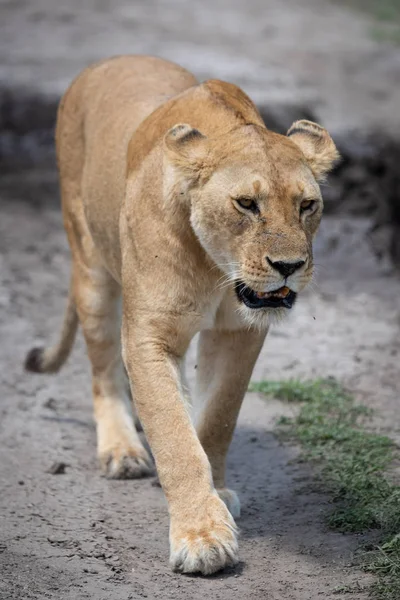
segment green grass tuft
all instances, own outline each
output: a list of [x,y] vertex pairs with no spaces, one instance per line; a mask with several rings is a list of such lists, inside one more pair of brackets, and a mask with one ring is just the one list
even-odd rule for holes
[[391,600],[400,598],[400,535],[399,533],[377,548],[369,562],[365,567],[365,570],[378,575],[378,580],[373,586],[371,592],[372,596],[380,600]]
[[395,454],[395,445],[389,438],[370,431],[366,428],[372,412],[364,406],[356,404],[352,396],[348,393],[333,379],[310,381],[264,381],[251,384],[250,390],[269,395],[287,401],[301,403],[298,415],[291,419],[286,417],[279,422],[286,432],[300,441],[304,451],[304,456],[319,466],[319,477],[332,496],[333,509],[328,517],[328,523],[331,528],[344,532],[364,532],[370,529],[381,529],[382,544],[375,550],[366,555],[365,569],[378,575],[378,581],[371,591],[372,596],[385,600],[400,600],[400,487],[391,482],[386,475]]
[[252,382],[249,387],[249,391],[257,392],[272,396],[279,399],[291,402],[312,402],[324,398],[328,401],[332,398],[336,398],[337,393],[340,389],[337,383],[333,380],[324,380],[309,381],[292,380],[284,381],[270,381]]

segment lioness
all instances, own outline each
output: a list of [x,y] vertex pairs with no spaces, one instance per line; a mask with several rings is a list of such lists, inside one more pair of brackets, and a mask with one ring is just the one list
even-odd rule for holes
[[[225,460],[244,394],[271,320],[284,316],[313,275],[312,242],[321,218],[323,202],[317,181],[323,179],[339,155],[326,129],[309,121],[294,122],[286,137],[267,130],[253,102],[237,86],[213,79],[200,85],[189,72],[170,62],[153,57],[121,56],[89,67],[73,82],[59,105],[56,138],[64,223],[72,253],[72,273],[69,298],[60,341],[54,348],[32,350],[27,357],[26,368],[39,373],[58,371],[70,352],[79,321],[83,330],[92,367],[94,406],[98,440],[98,454],[104,474],[111,478],[135,478],[150,474],[153,465],[135,429],[126,376],[127,372],[135,406],[151,448],[169,508],[171,564],[175,571],[209,574],[238,561],[237,529],[234,520],[241,510],[237,495],[225,486]],[[206,405],[196,431],[189,415],[183,371],[184,356],[194,335],[200,332],[196,391]]]

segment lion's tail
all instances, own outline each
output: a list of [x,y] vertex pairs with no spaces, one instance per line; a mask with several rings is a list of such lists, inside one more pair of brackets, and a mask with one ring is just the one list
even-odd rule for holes
[[36,373],[55,373],[60,369],[67,359],[72,349],[74,343],[79,321],[74,300],[71,286],[69,294],[67,306],[64,317],[61,334],[59,341],[56,345],[49,347],[34,347],[28,353],[25,362],[25,370]]

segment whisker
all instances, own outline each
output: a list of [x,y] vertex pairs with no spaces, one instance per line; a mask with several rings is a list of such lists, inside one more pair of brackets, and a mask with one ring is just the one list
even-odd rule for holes
[[214,288],[214,291],[221,291],[230,287],[231,287],[233,282],[229,281],[226,281],[224,282],[218,286]]
[[223,275],[223,276],[219,278],[213,290],[214,291],[219,290],[217,291],[221,291],[231,286],[237,279],[237,273],[233,273],[228,275]]
[[222,263],[216,264],[212,266],[209,270],[209,272],[217,268],[221,270],[222,270],[222,267],[227,267],[233,270],[238,270],[240,266],[238,262],[236,261],[231,261],[233,262]]
[[311,281],[308,284],[308,288],[313,292],[317,292],[316,286],[317,287],[315,282]]

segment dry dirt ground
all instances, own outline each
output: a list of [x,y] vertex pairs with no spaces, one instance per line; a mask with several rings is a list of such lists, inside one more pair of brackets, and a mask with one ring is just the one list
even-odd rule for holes
[[[279,402],[247,394],[230,454],[229,480],[242,499],[240,566],[234,570],[208,579],[175,575],[168,568],[168,518],[162,491],[147,481],[108,481],[100,477],[96,462],[88,362],[81,337],[63,373],[53,377],[26,375],[22,368],[25,353],[33,344],[52,338],[60,325],[69,274],[69,258],[51,173],[34,172],[0,178],[0,600],[76,599],[111,600],[127,599],[198,600],[205,599],[296,600],[347,599],[338,589],[350,584],[355,600],[366,600],[369,577],[353,566],[353,552],[364,538],[328,532],[323,522],[330,500],[315,489],[311,467],[297,462],[298,448],[281,442],[276,435],[276,420],[293,409]],[[334,131],[378,126],[400,130],[400,50],[371,39],[369,18],[324,0],[219,0],[185,1],[72,0],[65,4],[48,0],[3,0],[0,4],[0,87],[17,87],[57,96],[84,65],[103,56],[125,52],[155,53],[182,63],[202,78],[216,76],[241,84],[258,103],[306,103]],[[356,393],[358,399],[379,410],[376,426],[400,440],[399,418],[400,283],[386,267],[376,263],[366,241],[368,221],[326,218],[316,245],[318,272],[315,286],[300,300],[289,321],[272,330],[256,367],[254,379],[335,375]],[[57,460],[66,463],[65,474],[53,475],[48,470]],[[189,380],[194,372],[195,354],[192,348],[188,362]]]
[[[45,202],[23,202],[24,188],[11,194],[8,180],[1,188],[0,253],[1,398],[0,527],[0,597],[5,600],[50,598],[112,600],[134,598],[166,599],[241,598],[281,600],[308,600],[346,597],[334,590],[343,585],[356,586],[355,599],[367,598],[368,577],[352,565],[353,553],[363,538],[329,532],[323,524],[330,500],[315,489],[310,468],[294,461],[298,448],[280,442],[276,434],[276,419],[292,410],[278,401],[266,401],[253,394],[247,395],[229,457],[229,481],[242,498],[243,514],[241,521],[241,563],[236,570],[207,579],[172,574],[168,566],[168,522],[166,506],[161,490],[153,486],[151,479],[139,481],[108,481],[100,477],[96,462],[88,362],[81,337],[65,369],[58,376],[36,376],[23,373],[24,352],[33,344],[53,337],[60,323],[69,275],[69,255],[58,208],[45,200],[46,185],[35,192]],[[309,377],[332,375],[340,378],[365,402],[380,410],[379,426],[391,435],[400,436],[393,420],[398,411],[399,389],[398,364],[400,316],[399,307],[400,282],[375,263],[365,239],[366,221],[326,218],[317,243],[318,284],[302,298],[288,322],[272,330],[255,370],[254,378]],[[53,475],[47,471],[57,460],[66,463],[65,474]],[[188,362],[189,380],[194,374],[195,354],[192,348]],[[35,195],[34,181],[41,178],[36,172],[28,188]]]

